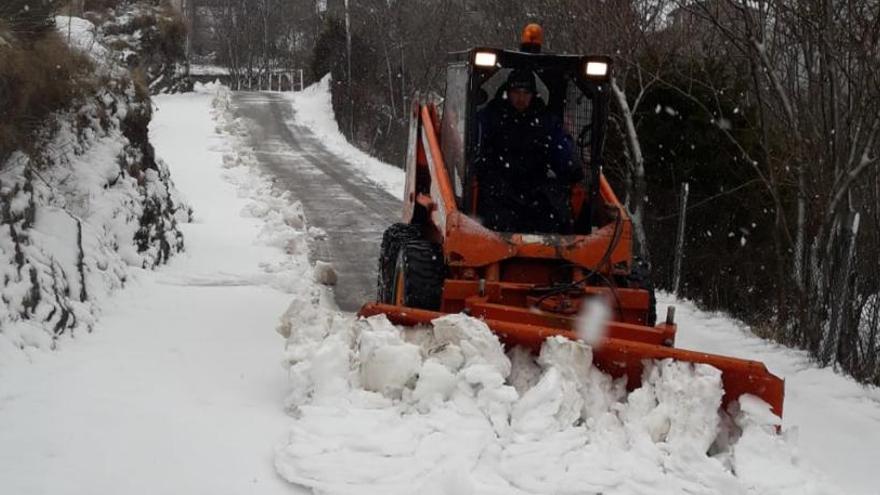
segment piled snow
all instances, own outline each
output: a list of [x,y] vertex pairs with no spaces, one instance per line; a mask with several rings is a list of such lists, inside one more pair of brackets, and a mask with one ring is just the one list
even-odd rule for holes
[[719,413],[722,393],[719,371],[712,367],[667,361],[648,364],[642,387],[627,395],[623,381],[615,380],[592,366],[592,351],[588,345],[559,338],[548,340],[536,359],[517,349],[508,355],[483,322],[463,315],[444,316],[427,328],[403,329],[391,325],[383,315],[359,321],[335,311],[318,298],[294,301],[282,322],[282,333],[288,336],[287,357],[292,388],[286,404],[294,418],[287,444],[277,450],[276,469],[285,479],[323,493],[654,493],[834,493],[818,475],[800,465],[793,446],[774,432],[778,420],[761,400],[748,396],[739,411]]
[[331,77],[328,73],[323,79],[299,92],[284,94],[290,100],[295,111],[295,121],[288,124],[293,125],[304,125],[318,138],[327,149],[350,164],[361,173],[362,177],[377,184],[388,193],[402,199],[405,188],[404,174],[400,168],[392,166],[377,159],[351,145],[340,131],[334,115],[330,90]]
[[[799,447],[796,451],[786,450],[783,455],[795,454],[803,463],[821,467],[822,471],[843,488],[842,492],[866,494],[877,492],[876,456],[869,450],[880,443],[880,389],[862,385],[830,368],[818,368],[805,351],[794,350],[761,339],[752,334],[748,327],[724,314],[702,311],[690,302],[678,300],[665,293],[658,293],[658,309],[671,304],[677,307],[676,317],[679,327],[676,343],[679,347],[761,361],[774,373],[785,379],[786,392],[783,423],[784,433]],[[769,455],[780,450],[776,444],[771,443],[760,447]]]
[[331,263],[321,261],[317,261],[315,265],[314,274],[315,280],[321,284],[331,286],[336,284],[337,280],[337,275]]

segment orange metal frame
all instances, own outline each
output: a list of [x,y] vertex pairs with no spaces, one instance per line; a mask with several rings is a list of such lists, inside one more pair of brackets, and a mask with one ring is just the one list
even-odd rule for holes
[[[628,216],[606,179],[600,176],[600,195],[608,222],[588,235],[536,235],[496,232],[483,227],[478,220],[459,210],[440,147],[438,114],[434,104],[415,101],[411,120],[403,221],[411,224],[417,220],[425,226],[425,234],[442,245],[449,273],[443,288],[441,311],[437,312],[386,304],[366,304],[359,315],[386,314],[394,323],[407,325],[426,324],[443,314],[463,312],[483,319],[506,345],[522,345],[537,352],[546,337],[559,335],[575,340],[575,319],[581,303],[588,297],[604,297],[613,304],[614,321],[610,322],[604,340],[594,347],[594,362],[600,368],[616,377],[626,376],[629,389],[640,385],[644,359],[666,359],[709,364],[721,370],[724,389],[724,405],[746,393],[756,395],[770,404],[774,412],[781,417],[785,383],[757,362],[673,348],[677,326],[671,322],[646,326],[650,302],[647,290],[576,285],[570,290],[544,298],[534,296],[536,288],[560,282],[554,278],[562,271],[567,282],[579,281],[588,273],[598,273],[608,279],[629,274],[632,257],[632,226]],[[585,196],[584,191],[575,189],[572,196],[574,213],[578,213]]]

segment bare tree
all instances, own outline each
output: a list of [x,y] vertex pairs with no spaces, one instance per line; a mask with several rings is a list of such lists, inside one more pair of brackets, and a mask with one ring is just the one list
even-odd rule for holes
[[[866,1],[839,2],[820,0],[793,3],[780,0],[727,0],[708,2],[682,2],[682,8],[698,18],[724,42],[725,51],[748,60],[753,82],[751,90],[760,107],[760,120],[756,123],[764,136],[761,172],[778,208],[779,254],[789,260],[787,301],[797,306],[795,318],[784,323],[783,339],[810,349],[823,363],[846,362],[856,345],[854,337],[841,339],[860,323],[848,308],[861,296],[848,288],[853,284],[852,259],[858,257],[856,211],[874,207],[858,189],[860,181],[877,173],[880,125],[880,90],[877,85],[880,54],[878,43],[878,4]],[[872,246],[870,256],[877,257],[876,245]]]

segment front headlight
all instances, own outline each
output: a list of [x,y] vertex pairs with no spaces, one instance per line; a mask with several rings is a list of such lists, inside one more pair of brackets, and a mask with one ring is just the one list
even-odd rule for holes
[[494,67],[496,63],[497,59],[497,54],[492,52],[477,52],[475,56],[474,62],[476,66],[485,67]]
[[608,65],[606,62],[590,61],[592,62],[587,62],[585,71],[587,77],[603,77],[607,76],[608,72]]

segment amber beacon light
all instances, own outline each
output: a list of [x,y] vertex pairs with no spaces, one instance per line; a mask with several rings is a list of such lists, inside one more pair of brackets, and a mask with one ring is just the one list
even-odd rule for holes
[[521,39],[521,51],[525,52],[538,53],[540,52],[544,41],[544,36],[543,29],[539,24],[531,23],[524,28]]

